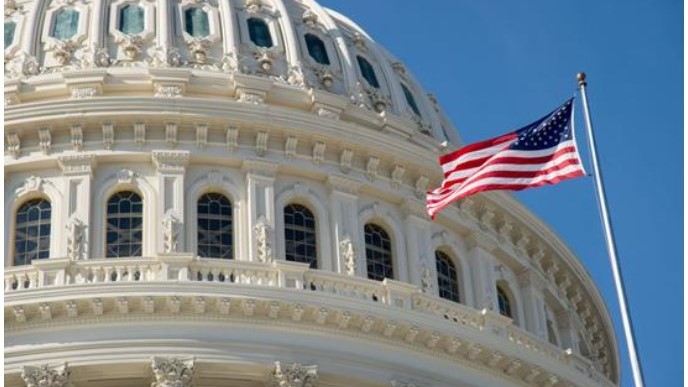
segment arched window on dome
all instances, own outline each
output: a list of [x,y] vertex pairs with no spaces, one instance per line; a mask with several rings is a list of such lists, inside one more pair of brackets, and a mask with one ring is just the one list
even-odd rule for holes
[[36,259],[48,259],[50,251],[51,213],[51,203],[47,200],[38,198],[30,200],[21,205],[16,212],[14,235],[14,257],[13,261],[15,266],[22,265],[27,265]]
[[4,47],[5,49],[9,47],[12,43],[13,42],[17,24],[15,21],[5,21],[4,24]]
[[107,206],[106,247],[106,257],[133,257],[142,255],[143,231],[143,202],[141,196],[135,192],[131,191],[121,191],[114,194],[108,199]]
[[394,279],[394,273],[392,253],[392,243],[388,233],[384,228],[372,223],[369,223],[364,225],[365,245],[366,259],[368,278],[380,281],[386,278]]
[[252,18],[247,19],[247,22],[250,40],[257,46],[260,47],[269,48],[273,46],[272,38],[269,27],[265,21],[259,18],[252,17]]
[[510,295],[501,285],[497,285],[496,289],[497,291],[497,297],[499,312],[503,316],[508,317],[513,319],[513,307]]
[[559,342],[558,329],[555,319],[556,319],[552,310],[548,305],[545,305],[545,313],[546,321],[547,337],[549,342],[555,346],[559,346]]
[[200,197],[197,203],[197,252],[198,256],[208,258],[233,259],[233,210],[231,201],[224,195],[217,193],[206,193]]
[[325,44],[318,36],[308,33],[305,35],[305,39],[309,55],[317,62],[324,65],[330,65],[330,61],[328,55]]
[[314,215],[307,207],[297,204],[290,204],[284,207],[285,256],[285,260],[290,261],[308,263],[311,268],[317,268],[317,250],[316,221]]
[[381,88],[377,78],[373,67],[371,63],[366,59],[361,56],[357,56],[357,61],[359,65],[359,68],[363,77],[365,78],[369,85],[376,88]]
[[401,87],[405,96],[406,101],[408,105],[416,115],[421,116],[421,114],[414,97],[413,94],[408,88],[405,84],[401,83]]
[[435,254],[439,296],[442,298],[459,303],[460,301],[459,285],[457,271],[452,259],[448,255],[441,251],[437,250]]
[[208,13],[200,8],[194,7],[192,8],[187,8],[184,12],[184,23],[186,32],[193,37],[206,37],[210,35],[210,30]]
[[135,4],[128,4],[120,9],[118,30],[125,34],[138,34],[144,31],[144,18],[145,12],[143,8]]
[[79,12],[75,9],[65,8],[55,12],[52,28],[50,35],[52,37],[59,40],[66,40],[74,36],[78,32],[79,16]]

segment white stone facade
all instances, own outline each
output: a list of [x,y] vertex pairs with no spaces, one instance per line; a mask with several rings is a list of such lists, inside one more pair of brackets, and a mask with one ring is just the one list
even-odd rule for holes
[[[368,386],[618,386],[619,368],[616,343],[608,312],[588,274],[561,240],[508,194],[493,193],[467,198],[430,221],[424,210],[424,192],[442,179],[436,160],[445,141],[458,146],[461,140],[433,97],[425,94],[408,70],[348,19],[309,0],[200,0],[194,1],[6,0],[6,20],[17,24],[13,39],[5,49],[5,383],[14,386]],[[136,192],[143,200],[140,255],[106,259],[107,199],[122,191]],[[198,257],[198,199],[206,193],[221,193],[232,202],[232,260]],[[17,211],[31,199],[46,199],[51,205],[48,257],[16,266]],[[307,207],[315,217],[317,269],[285,259],[285,207],[292,203]],[[369,280],[364,225],[375,224],[390,234],[393,279]],[[459,303],[441,298],[435,259],[436,250],[448,255],[457,271]],[[52,37],[51,26],[61,9],[78,10],[80,19],[69,42]],[[120,10],[130,3],[142,7],[142,32],[128,35],[118,30]],[[191,36],[182,21],[188,8],[201,7],[208,17],[208,36]],[[274,45],[260,48],[250,40],[246,19],[264,19]],[[323,43],[331,64],[323,65],[310,56],[304,35],[316,35]],[[355,57],[365,57],[373,67],[380,87],[368,83]],[[512,319],[501,315],[497,287],[510,301]],[[412,109],[401,84],[412,92],[419,115]]]

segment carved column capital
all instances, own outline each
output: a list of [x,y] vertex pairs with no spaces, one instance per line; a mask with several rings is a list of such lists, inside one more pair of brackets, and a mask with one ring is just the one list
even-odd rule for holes
[[306,366],[298,364],[283,365],[279,362],[276,362],[271,372],[270,379],[270,387],[316,387],[318,382],[317,366],[315,365]]
[[50,367],[47,363],[40,366],[24,366],[22,369],[21,376],[27,387],[66,387],[70,385],[70,377],[71,371],[67,363],[65,363],[61,366],[57,367]]
[[175,358],[165,358],[153,357],[151,360],[151,365],[155,380],[150,387],[191,387],[192,383],[194,367],[194,358],[187,359],[183,360]]

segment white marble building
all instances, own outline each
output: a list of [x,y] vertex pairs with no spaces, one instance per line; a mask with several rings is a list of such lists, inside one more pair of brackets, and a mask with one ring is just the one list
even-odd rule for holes
[[10,386],[305,386],[618,386],[619,376],[617,346],[608,312],[590,277],[563,241],[511,196],[500,192],[475,196],[445,210],[434,222],[424,212],[424,191],[441,180],[437,155],[462,143],[437,101],[416,82],[411,72],[349,19],[310,0],[5,0],[5,385]]

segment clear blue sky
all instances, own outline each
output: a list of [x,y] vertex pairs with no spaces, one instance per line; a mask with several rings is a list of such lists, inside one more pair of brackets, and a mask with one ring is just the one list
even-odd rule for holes
[[[520,1],[448,0],[426,1],[394,0],[320,0],[321,4],[347,15],[408,66],[427,91],[435,93],[467,143],[487,138],[521,127],[556,107],[576,91],[575,73],[588,72],[588,91],[604,176],[626,286],[647,386],[680,386],[683,379],[683,63],[683,3],[677,0],[556,1],[548,0]],[[610,268],[596,205],[592,178],[583,178],[553,186],[525,191],[516,195],[559,234],[579,256],[601,290],[614,319],[622,362],[622,386],[633,386]],[[590,169],[580,104],[576,106],[578,140],[586,168]]]

